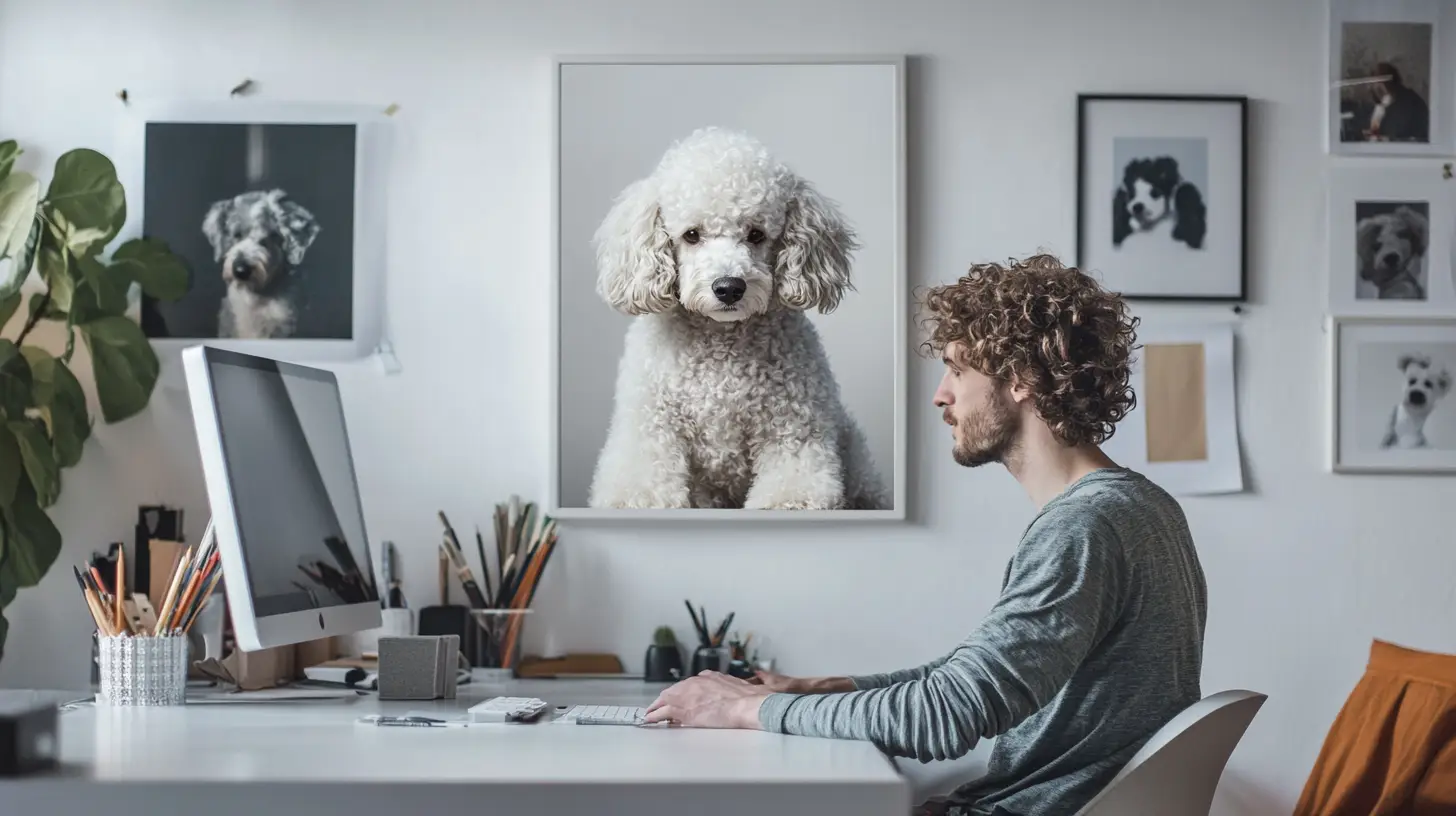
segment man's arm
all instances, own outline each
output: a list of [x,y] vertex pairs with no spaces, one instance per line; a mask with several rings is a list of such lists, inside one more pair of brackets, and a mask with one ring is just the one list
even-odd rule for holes
[[945,662],[951,655],[945,655],[919,667],[880,674],[814,677],[790,677],[767,672],[759,672],[758,676],[762,684],[775,691],[805,694],[824,694],[885,687],[899,683],[922,679]]
[[758,709],[759,725],[765,730],[799,735],[869,740],[891,754],[927,761],[956,758],[970,752],[980,739],[1002,734],[1037,711],[1058,693],[1087,654],[1116,620],[1124,587],[1124,567],[1116,539],[1096,520],[1064,507],[1043,515],[1035,524],[1013,560],[1011,573],[998,603],[979,627],[946,659],[923,676],[884,687],[813,696],[777,692],[765,698]]

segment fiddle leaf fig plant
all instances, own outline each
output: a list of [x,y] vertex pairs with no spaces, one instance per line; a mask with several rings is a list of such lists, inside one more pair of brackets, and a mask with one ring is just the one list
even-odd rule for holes
[[[160,241],[142,238],[125,241],[104,261],[101,252],[117,237],[126,219],[125,193],[110,159],[91,149],[76,149],[59,156],[45,193],[34,175],[13,169],[22,151],[15,140],[0,141],[0,660],[9,628],[4,612],[19,590],[39,584],[61,550],[61,535],[45,511],[60,498],[63,470],[79,463],[94,425],[82,386],[70,367],[78,336],[90,355],[97,399],[104,421],[112,424],[136,415],[147,406],[159,375],[159,362],[144,332],[127,314],[134,290],[158,299],[174,300],[186,293],[190,281],[185,263]],[[44,347],[33,340],[36,327],[57,323],[64,334]]]

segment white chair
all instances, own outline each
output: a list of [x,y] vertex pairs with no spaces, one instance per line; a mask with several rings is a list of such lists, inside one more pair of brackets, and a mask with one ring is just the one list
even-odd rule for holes
[[1227,690],[1208,696],[1178,714],[1150,738],[1105,788],[1075,816],[1208,816],[1218,782],[1232,753],[1268,696],[1247,690]]

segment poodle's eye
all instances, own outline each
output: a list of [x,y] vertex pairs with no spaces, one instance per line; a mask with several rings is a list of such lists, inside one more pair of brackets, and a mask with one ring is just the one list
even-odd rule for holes
[[693,228],[684,232],[682,236],[683,240],[690,244],[697,244],[700,239],[699,229]]
[[1150,193],[1151,197],[1156,200],[1163,197],[1162,191],[1154,189]]
[[755,245],[761,243],[766,237],[764,232],[757,227],[750,229],[746,237],[748,242]]
[[1418,381],[1417,378],[1410,378],[1409,381],[1409,385],[1414,386],[1416,385]]

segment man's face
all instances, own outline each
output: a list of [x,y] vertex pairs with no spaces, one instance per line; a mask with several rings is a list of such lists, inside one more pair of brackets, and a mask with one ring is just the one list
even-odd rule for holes
[[1020,414],[1008,386],[997,384],[993,379],[964,363],[961,344],[955,342],[946,349],[943,358],[945,373],[934,397],[934,404],[942,410],[944,421],[952,427],[954,460],[964,467],[977,467],[994,462],[1004,462],[1014,450],[1020,426]]

